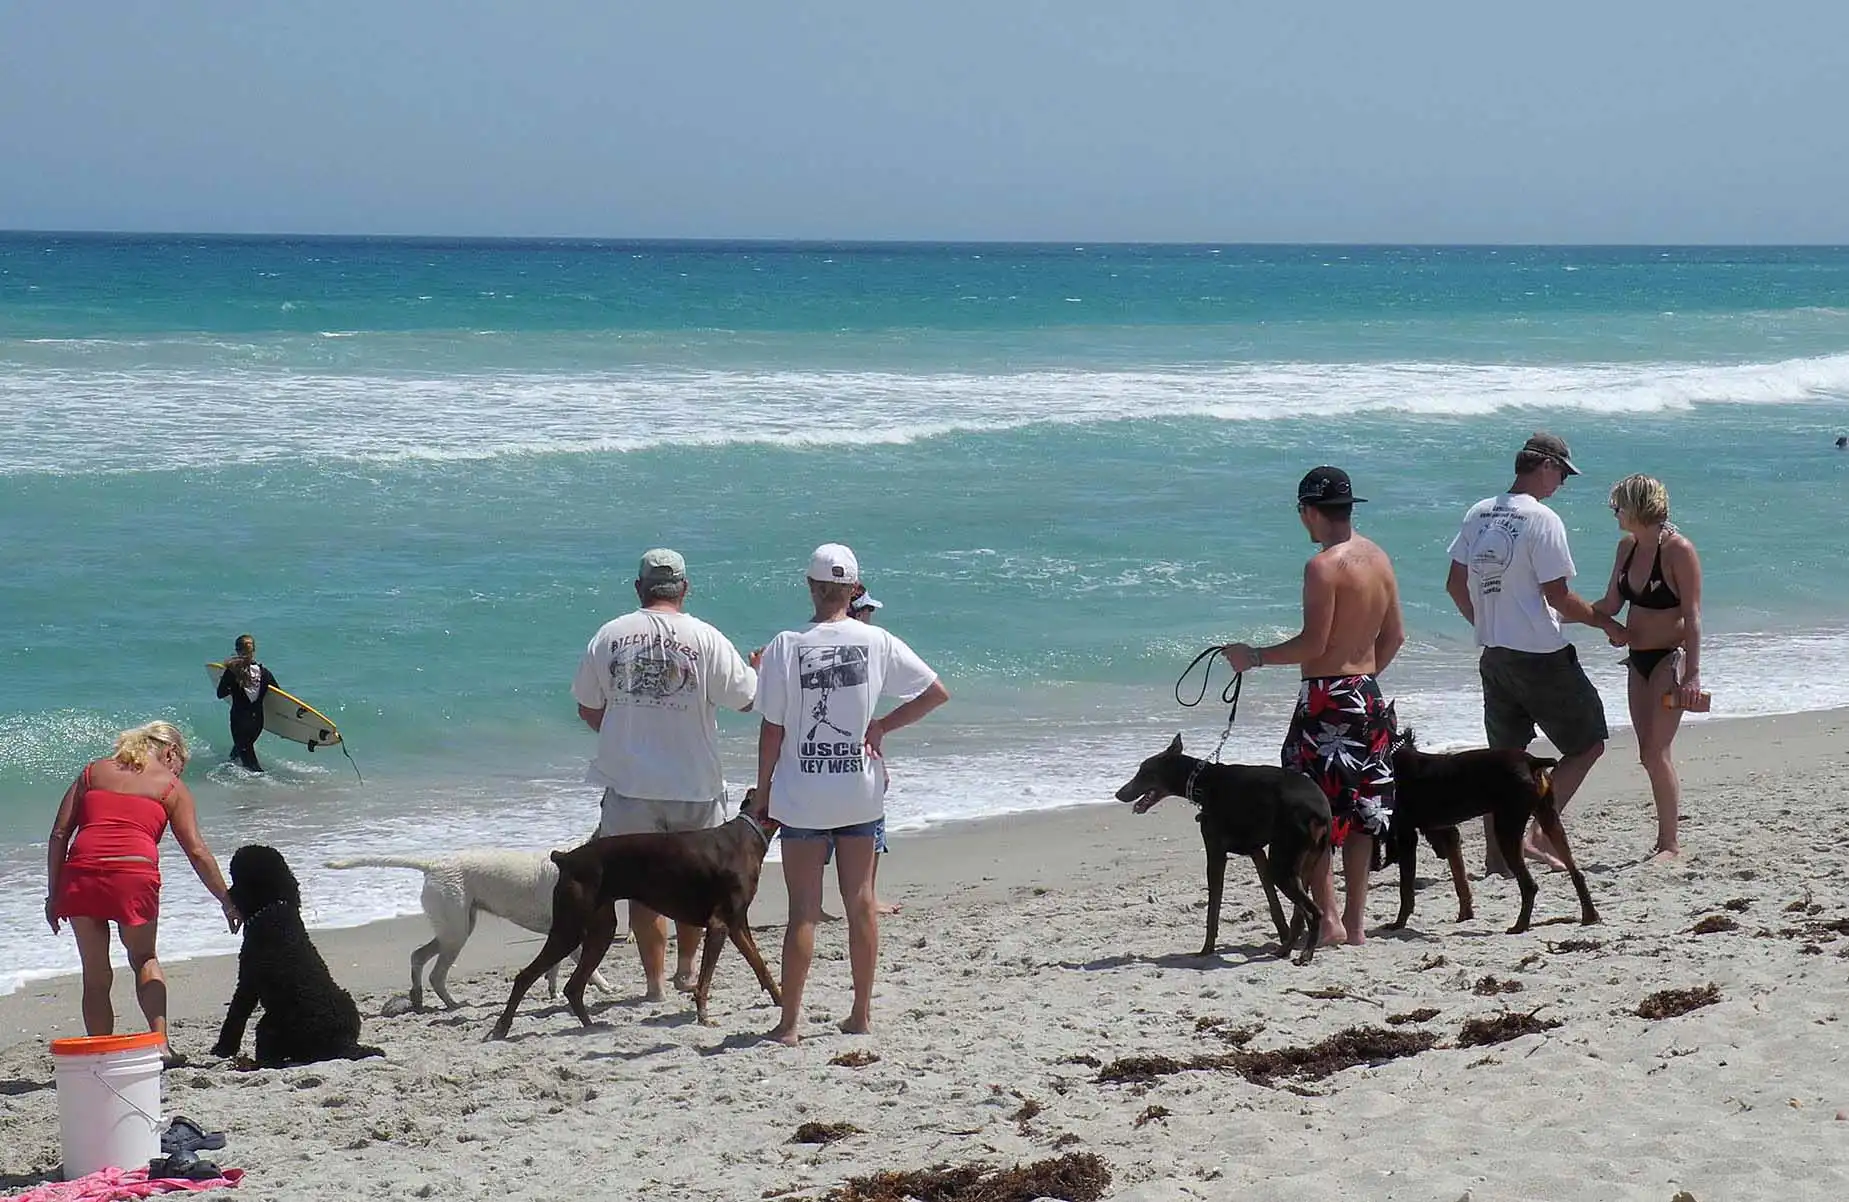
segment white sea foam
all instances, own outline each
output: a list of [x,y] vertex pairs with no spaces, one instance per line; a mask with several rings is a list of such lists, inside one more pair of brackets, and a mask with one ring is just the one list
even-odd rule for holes
[[1243,423],[1361,413],[1472,417],[1522,407],[1613,414],[1648,413],[1718,403],[1773,405],[1849,399],[1849,354],[1766,363],[1521,365],[1276,363],[1134,371],[1072,370],[985,374],[824,371],[636,371],[559,374],[362,375],[258,368],[97,370],[25,366],[0,374],[0,413],[12,435],[0,453],[0,473],[159,470],[244,461],[472,459],[521,454],[610,452],[751,443],[790,447],[909,442],[964,432],[999,431],[1041,424],[1098,423],[1193,418]]

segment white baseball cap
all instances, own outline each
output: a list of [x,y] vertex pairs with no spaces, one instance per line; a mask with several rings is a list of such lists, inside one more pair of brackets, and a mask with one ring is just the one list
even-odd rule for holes
[[812,554],[806,576],[811,580],[822,582],[854,584],[859,582],[859,567],[854,553],[845,545],[830,543],[819,546]]

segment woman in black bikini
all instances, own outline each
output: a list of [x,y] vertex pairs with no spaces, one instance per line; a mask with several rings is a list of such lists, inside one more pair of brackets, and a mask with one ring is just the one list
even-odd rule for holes
[[1679,783],[1670,748],[1685,710],[1700,703],[1701,567],[1694,544],[1670,523],[1667,488],[1659,481],[1646,475],[1632,475],[1617,483],[1610,491],[1610,507],[1624,533],[1619,542],[1606,595],[1591,608],[1613,618],[1628,603],[1630,610],[1624,621],[1630,634],[1627,677],[1629,709],[1642,763],[1650,779],[1659,821],[1654,859],[1678,856]]

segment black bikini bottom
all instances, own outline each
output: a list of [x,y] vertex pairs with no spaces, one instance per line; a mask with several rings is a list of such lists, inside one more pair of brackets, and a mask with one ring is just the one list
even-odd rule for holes
[[1680,651],[1679,647],[1658,649],[1632,649],[1627,657],[1626,661],[1643,679],[1648,680],[1659,665],[1666,659]]

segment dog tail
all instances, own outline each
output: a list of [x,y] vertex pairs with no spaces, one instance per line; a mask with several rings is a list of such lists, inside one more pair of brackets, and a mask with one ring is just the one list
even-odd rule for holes
[[561,880],[568,876],[583,879],[594,879],[601,874],[601,863],[593,859],[587,863],[585,857],[573,858],[573,853],[576,849],[569,850],[554,850],[549,853],[551,862],[558,867]]
[[439,866],[438,861],[411,857],[380,855],[378,856],[365,856],[325,861],[325,867],[332,869],[379,868],[400,868],[428,872]]

